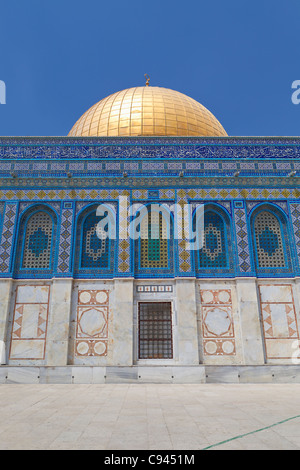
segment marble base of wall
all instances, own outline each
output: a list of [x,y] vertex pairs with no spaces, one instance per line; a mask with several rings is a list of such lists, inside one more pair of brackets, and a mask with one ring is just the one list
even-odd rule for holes
[[210,366],[200,365],[198,366],[159,366],[103,367],[74,366],[56,367],[35,366],[31,367],[23,366],[0,366],[0,384],[110,384],[114,383],[119,384],[125,383],[136,384],[142,383],[191,384],[220,383],[300,383],[300,365],[273,365],[251,366]]

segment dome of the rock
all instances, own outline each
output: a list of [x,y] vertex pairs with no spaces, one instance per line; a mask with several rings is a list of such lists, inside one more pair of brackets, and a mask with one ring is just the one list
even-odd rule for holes
[[98,102],[85,112],[74,125],[69,133],[69,136],[91,137],[96,136],[205,136],[220,137],[228,135],[220,123],[211,112],[197,101],[177,91],[161,87],[144,86],[126,89],[112,94]]

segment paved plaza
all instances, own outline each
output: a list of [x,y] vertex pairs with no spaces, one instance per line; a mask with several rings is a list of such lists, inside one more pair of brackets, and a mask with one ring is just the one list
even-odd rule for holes
[[115,450],[199,450],[207,448],[218,450],[225,449],[300,449],[300,384],[240,384],[236,385],[226,384],[181,385],[175,384],[139,384],[73,385],[32,385],[9,384],[0,386],[0,449],[92,449]]

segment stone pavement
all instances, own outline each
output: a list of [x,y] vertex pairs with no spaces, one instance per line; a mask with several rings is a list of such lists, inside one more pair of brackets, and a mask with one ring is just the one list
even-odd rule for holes
[[[285,420],[300,415],[300,384],[182,384],[117,384],[95,385],[32,385],[10,384],[0,386],[0,449],[66,449],[141,450],[198,450],[212,446],[215,450],[228,449],[300,449],[300,418]],[[213,446],[226,440],[231,440],[225,444]],[[256,431],[266,427],[270,428],[258,432]],[[232,439],[250,433],[250,435]],[[281,424],[273,425],[284,420]]]

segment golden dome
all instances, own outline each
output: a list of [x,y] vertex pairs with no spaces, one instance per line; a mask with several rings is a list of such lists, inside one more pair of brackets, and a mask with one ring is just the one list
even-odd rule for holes
[[126,89],[113,94],[101,100],[84,113],[72,128],[68,135],[73,136],[228,136],[223,127],[210,111],[193,99],[177,91],[160,87],[145,86]]

